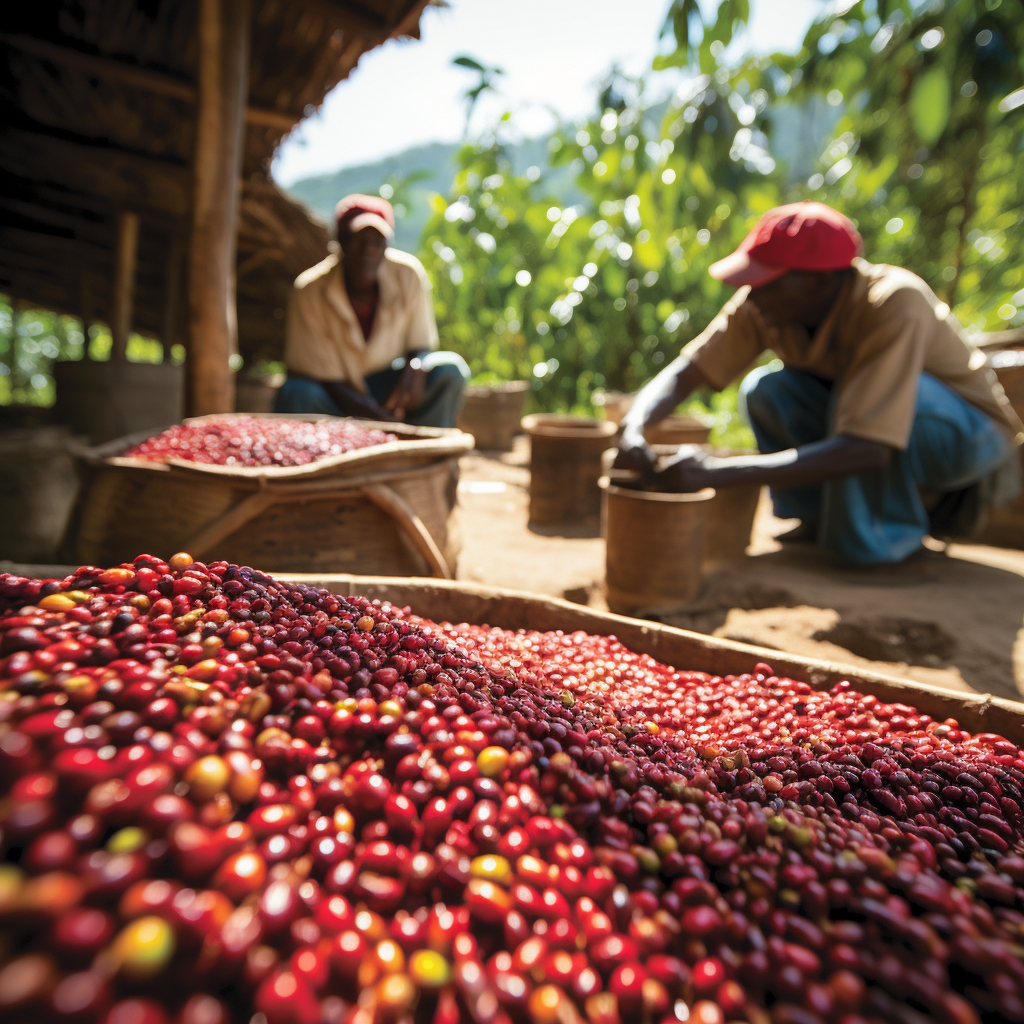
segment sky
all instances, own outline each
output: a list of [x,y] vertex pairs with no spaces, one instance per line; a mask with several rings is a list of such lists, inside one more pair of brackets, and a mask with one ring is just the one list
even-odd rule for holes
[[[421,40],[394,40],[365,54],[352,74],[329,94],[319,113],[305,120],[282,144],[273,164],[274,179],[286,186],[299,179],[373,161],[423,143],[458,141],[465,132],[466,103],[463,94],[478,80],[477,73],[451,65],[454,58],[466,54],[485,66],[501,68],[496,92],[482,96],[474,112],[469,134],[478,132],[509,110],[513,125],[526,137],[549,134],[559,121],[583,118],[593,113],[598,87],[614,64],[631,76],[646,72],[657,52],[670,44],[659,37],[670,0],[450,0],[447,8],[427,8],[421,19]],[[761,53],[796,49],[810,21],[828,5],[822,0],[752,0],[747,39],[749,48]]]

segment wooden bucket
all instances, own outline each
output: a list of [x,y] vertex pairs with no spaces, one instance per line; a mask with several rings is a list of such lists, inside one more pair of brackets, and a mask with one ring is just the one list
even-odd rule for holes
[[653,614],[677,609],[689,603],[698,593],[702,582],[706,521],[715,491],[710,487],[694,493],[675,494],[645,491],[602,477],[599,485],[603,493],[602,532],[606,542],[606,599],[611,610],[624,613]]
[[650,445],[707,444],[710,434],[710,426],[693,417],[678,415],[671,415],[644,432]]
[[709,503],[705,540],[704,569],[709,571],[719,566],[743,559],[749,544],[761,493],[761,485],[741,484],[739,485],[715,488],[715,498]]
[[[740,484],[715,488],[716,494],[709,506],[705,542],[704,570],[710,571],[723,565],[743,559],[750,542],[762,488],[760,484]],[[706,451],[715,456],[724,457],[732,455],[756,454],[756,451],[704,446]]]
[[[1024,336],[1019,332],[1003,332],[1006,337],[1005,346],[989,355],[989,364],[995,372],[998,380],[1018,417],[1024,419],[1024,353],[1019,347],[1024,341]],[[1005,506],[992,509],[988,523],[981,535],[974,539],[981,543],[1005,547],[1024,548],[1024,493]],[[1024,479],[1024,451],[1020,451],[1021,473]]]
[[594,394],[593,399],[594,405],[603,408],[606,420],[619,425],[631,406],[635,397],[635,393],[625,393],[617,391],[600,391]]
[[180,421],[184,399],[184,366],[169,363],[153,364],[119,360],[93,361],[77,360],[54,362],[52,369],[55,385],[54,418],[97,444],[145,431],[152,434]]
[[952,691],[859,668],[796,655],[595,610],[563,600],[503,589],[446,581],[346,576],[288,575],[290,579],[321,586],[341,595],[359,595],[389,603],[441,622],[485,624],[506,629],[584,631],[591,634],[616,636],[629,650],[648,655],[675,668],[704,671],[718,676],[750,672],[758,662],[769,663],[777,674],[804,681],[816,689],[825,690],[846,679],[858,690],[886,701],[908,704],[940,721],[953,717],[965,730],[999,733],[1018,745],[1024,745],[1024,704],[991,695]]
[[[704,537],[703,569],[706,573],[726,564],[742,559],[749,545],[761,492],[761,485],[743,484],[715,489],[715,494],[708,504]],[[603,472],[613,483],[627,483],[633,475],[612,469],[617,449],[610,449],[601,455]],[[719,456],[750,454],[745,450],[703,447],[712,454]],[[657,445],[652,448],[661,459],[675,454],[677,447]]]
[[531,438],[530,522],[537,525],[557,525],[591,519],[596,520],[601,510],[601,494],[598,484],[601,474],[601,456],[616,432],[616,425],[608,421],[554,414],[536,414],[523,418],[523,426]]
[[520,431],[523,406],[530,387],[529,382],[519,380],[490,385],[475,385],[467,387],[464,393],[464,404],[456,423],[460,429],[474,436],[477,449],[484,450],[506,451],[512,448],[514,438]]
[[75,496],[74,452],[77,444],[68,427],[47,426],[0,431],[0,558],[24,562],[49,562],[55,557]]
[[285,378],[283,374],[265,375],[246,374],[239,373],[236,378],[235,397],[235,411],[241,413],[256,413],[267,414],[272,413],[276,395]]
[[[369,571],[377,574],[453,576],[460,546],[452,515],[456,500],[459,457],[472,448],[472,438],[460,431],[354,421],[365,427],[384,428],[400,436],[397,441],[349,452],[304,466],[254,468],[204,465],[177,460],[161,464],[123,457],[122,453],[150,434],[132,436],[85,452],[80,461],[82,486],[63,545],[62,558],[88,564],[115,564],[147,551],[166,557],[182,549],[199,558],[212,554],[242,564],[259,565],[270,571]],[[291,418],[309,421],[331,417],[298,415]]]

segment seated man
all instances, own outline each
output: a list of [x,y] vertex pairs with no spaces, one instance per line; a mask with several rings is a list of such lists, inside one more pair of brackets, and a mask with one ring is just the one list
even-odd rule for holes
[[814,540],[849,565],[897,563],[918,550],[926,533],[958,533],[979,505],[979,494],[992,495],[994,480],[1012,479],[1022,427],[981,353],[963,338],[947,306],[912,272],[859,259],[861,240],[852,222],[823,203],[803,202],[771,210],[763,216],[734,254],[711,266],[711,276],[740,288],[706,330],[640,392],[624,420],[617,465],[654,475],[654,455],[642,435],[700,386],[723,389],[769,348],[783,364],[758,367],[742,381],[740,395],[761,455],[714,458],[691,448],[659,475],[659,484],[681,491],[746,482],[769,484],[777,516],[802,520],[792,539]]
[[421,263],[413,256],[387,246],[395,231],[392,207],[384,198],[353,194],[340,201],[336,209],[339,250],[298,277],[290,298],[286,326],[285,361],[289,375],[276,397],[276,413],[322,413],[437,427],[454,427],[469,371],[465,361],[455,353],[437,351],[438,339],[428,279]]

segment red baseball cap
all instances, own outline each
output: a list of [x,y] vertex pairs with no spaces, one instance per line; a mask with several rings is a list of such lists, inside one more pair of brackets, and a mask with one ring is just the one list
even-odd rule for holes
[[791,270],[812,271],[827,271],[847,268],[862,250],[862,240],[852,221],[827,205],[818,202],[806,201],[773,208],[763,215],[733,254],[711,265],[709,272],[712,277],[734,286],[748,285],[755,287],[769,283]]
[[362,194],[352,194],[339,201],[335,208],[335,215],[339,234],[343,229],[354,233],[365,227],[373,227],[389,240],[394,237],[394,215],[392,205],[382,197]]

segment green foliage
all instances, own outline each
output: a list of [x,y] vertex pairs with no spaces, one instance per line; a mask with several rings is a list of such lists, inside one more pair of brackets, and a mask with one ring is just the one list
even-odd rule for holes
[[[540,176],[515,175],[500,124],[488,141],[462,148],[460,168],[448,198],[438,199],[421,244],[421,255],[434,281],[437,313],[443,341],[465,355],[476,375],[492,374],[533,379],[533,400],[540,408],[589,411],[595,388],[635,391],[715,315],[729,291],[706,276],[709,263],[730,251],[746,233],[750,212],[760,213],[780,200],[779,186],[763,129],[772,88],[758,65],[749,63],[698,77],[666,106],[656,111],[645,106],[643,83],[615,76],[601,87],[604,106],[590,122],[559,133],[551,140],[548,167]],[[545,186],[549,175],[570,170],[583,201],[564,208]],[[730,398],[718,407],[723,425]]]
[[49,312],[16,310],[5,297],[0,296],[0,405],[12,404],[46,406],[53,403],[53,382],[48,370],[55,359],[80,359],[85,351],[80,321]]
[[[445,342],[465,354],[477,377],[533,379],[535,404],[544,409],[589,409],[593,389],[635,390],[715,315],[729,292],[706,275],[709,264],[734,249],[756,216],[780,202],[817,197],[848,213],[859,225],[868,259],[907,266],[926,279],[971,330],[993,329],[1024,322],[1024,177],[1017,168],[1024,143],[1024,21],[1010,0],[873,0],[829,5],[795,55],[724,64],[723,50],[750,13],[747,0],[722,0],[711,14],[696,0],[673,0],[663,32],[676,40],[675,52],[658,58],[647,83],[664,69],[686,68],[692,77],[661,112],[645,105],[643,84],[613,74],[599,89],[599,108],[592,121],[558,133],[551,141],[548,165],[536,179],[514,173],[502,124],[486,139],[461,149],[458,172],[447,198],[438,197],[420,249],[436,285],[439,321]],[[749,445],[751,437],[735,415],[735,388],[708,400],[717,416],[716,439]],[[569,208],[552,197],[551,176],[569,170],[582,198]],[[803,169],[797,156],[808,134],[821,146],[815,167]],[[836,130],[815,139],[820,112]]]
[[[0,405],[50,406],[54,401],[54,387],[51,368],[54,361],[88,358],[100,361],[110,359],[111,337],[108,329],[101,324],[91,327],[88,343],[83,335],[81,320],[43,310],[18,309],[0,294]],[[164,357],[159,341],[132,333],[127,344],[128,361],[160,363]],[[172,361],[180,363],[185,355],[180,346],[173,346],[171,354]]]
[[951,0],[888,3],[866,0],[829,15],[812,27],[800,52],[787,67],[796,82],[793,93],[800,101],[821,94],[844,110],[835,135],[803,194],[834,204],[857,221],[870,259],[904,265],[921,274],[972,330],[991,330],[1024,323],[1024,235],[1021,231],[1024,187],[1018,161],[1024,146],[1024,108],[1005,101],[1024,79],[1024,25],[1019,4],[1003,0]]
[[481,95],[485,92],[495,90],[495,81],[504,73],[502,69],[497,67],[487,67],[471,57],[463,55],[457,57],[452,60],[453,65],[475,72],[478,77],[475,85],[466,90],[465,97],[467,102],[466,125],[465,130],[467,134],[474,109]]
[[[671,0],[663,32],[676,48],[658,58],[643,82],[614,72],[599,86],[594,117],[554,135],[543,154],[536,140],[516,140],[504,118],[484,138],[464,144],[453,157],[449,146],[425,147],[413,163],[358,168],[295,186],[304,199],[327,213],[346,191],[379,191],[405,210],[398,231],[419,226],[421,209],[430,208],[418,250],[433,280],[442,343],[464,354],[477,380],[530,379],[534,409],[590,411],[594,389],[636,390],[713,318],[730,291],[708,277],[707,266],[732,251],[757,216],[780,202],[817,197],[856,220],[870,260],[904,265],[924,277],[971,331],[1024,324],[1024,176],[1019,171],[1024,142],[1024,24],[1018,0],[844,0],[826,5],[796,54],[727,62],[726,47],[749,17],[749,0]],[[49,401],[49,360],[80,357],[84,340],[68,318],[22,313],[15,323],[9,308],[0,304],[0,401]],[[749,445],[750,439],[735,413],[735,389],[694,401],[716,418],[716,440]],[[477,78],[466,93],[467,115],[502,72],[469,56],[454,61]],[[652,83],[681,77],[686,77],[667,103],[648,104]],[[132,337],[131,358],[158,358],[158,346]],[[101,330],[92,338],[90,354],[103,359],[110,338]]]

